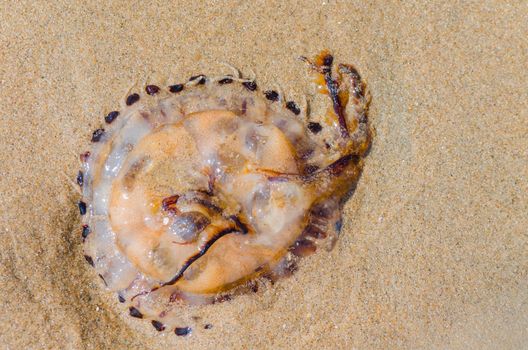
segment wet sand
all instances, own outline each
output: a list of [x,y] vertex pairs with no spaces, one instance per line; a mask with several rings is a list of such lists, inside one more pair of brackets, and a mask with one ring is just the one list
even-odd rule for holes
[[[456,5],[381,2],[370,6],[364,2],[304,1],[212,2],[206,5],[196,1],[132,3],[115,1],[95,3],[71,2],[4,1],[0,6],[0,317],[0,349],[220,349],[496,349],[528,348],[528,20],[527,3],[477,2]],[[200,317],[190,338],[158,334],[148,322],[129,318],[82,258],[76,191],[70,183],[78,170],[78,155],[88,145],[91,132],[102,124],[105,113],[116,108],[132,84],[179,82],[196,73],[213,74],[230,72],[221,62],[228,62],[248,74],[254,70],[260,87],[280,86],[288,96],[297,100],[314,92],[305,67],[295,57],[314,54],[325,48],[331,49],[339,62],[355,63],[369,84],[373,97],[370,116],[376,136],[357,190],[346,206],[343,233],[334,250],[304,259],[294,276],[256,294],[241,297],[229,302],[188,311]],[[213,324],[208,331],[200,325]]]

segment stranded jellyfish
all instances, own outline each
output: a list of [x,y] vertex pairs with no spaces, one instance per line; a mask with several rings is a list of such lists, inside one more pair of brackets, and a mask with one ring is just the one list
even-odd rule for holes
[[329,52],[323,52],[312,60],[302,57],[316,77],[320,92],[328,96],[328,109],[323,116],[313,116],[293,101],[287,101],[275,90],[260,91],[254,81],[228,75],[214,78],[198,75],[186,82],[163,88],[149,84],[142,94],[134,93],[128,96],[121,110],[108,113],[104,127],[93,131],[90,150],[81,155],[82,167],[76,178],[83,191],[79,207],[83,221],[82,234],[86,259],[94,267],[108,289],[115,291],[134,317],[149,319],[157,330],[173,329],[179,335],[189,334],[190,330],[176,326],[175,318],[183,304],[200,305],[229,299],[234,294],[256,289],[261,277],[274,278],[290,273],[297,258],[311,254],[321,247],[330,248],[340,233],[342,204],[357,182],[371,137],[367,116],[369,100],[365,85],[354,66],[344,64],[335,65]]

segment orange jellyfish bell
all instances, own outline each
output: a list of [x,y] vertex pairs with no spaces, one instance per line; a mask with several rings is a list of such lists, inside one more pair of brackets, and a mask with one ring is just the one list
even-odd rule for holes
[[332,56],[325,51],[313,61],[303,58],[324,84],[331,103],[333,125],[324,127],[292,101],[286,102],[273,90],[259,91],[255,82],[228,76],[210,78],[200,75],[183,84],[177,84],[164,89],[151,84],[145,88],[146,95],[130,94],[122,110],[110,112],[105,118],[106,126],[92,133],[92,148],[81,156],[82,168],[77,177],[83,197],[78,206],[83,218],[83,235],[86,259],[95,267],[108,289],[118,292],[120,301],[126,304],[132,316],[150,319],[157,330],[173,329],[177,322],[178,308],[183,304],[207,304],[248,289],[262,276],[279,276],[285,274],[296,257],[308,255],[323,246],[332,246],[340,231],[342,203],[358,179],[371,136],[367,118],[368,98],[366,87],[356,70],[351,65],[340,65],[334,70]]

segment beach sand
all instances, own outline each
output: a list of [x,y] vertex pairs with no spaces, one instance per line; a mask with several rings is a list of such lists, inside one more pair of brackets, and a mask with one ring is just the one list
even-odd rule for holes
[[[528,348],[528,7],[527,2],[480,1],[445,4],[442,0],[426,5],[415,2],[310,1],[216,1],[206,4],[191,0],[174,2],[3,1],[0,7],[0,349],[8,349],[515,349]],[[261,291],[220,304],[184,311],[197,316],[192,335],[184,338],[170,333],[159,335],[147,321],[130,318],[84,261],[80,236],[80,220],[75,203],[78,197],[71,183],[78,169],[78,154],[87,148],[92,131],[103,123],[103,115],[116,108],[133,85],[178,83],[199,72],[212,75],[231,72],[221,62],[229,62],[247,75],[254,71],[260,87],[280,86],[289,97],[300,101],[314,92],[306,66],[296,59],[300,55],[312,56],[324,48],[332,50],[338,62],[354,63],[368,83],[373,96],[370,117],[376,135],[355,195],[346,203],[343,233],[334,250],[304,259],[295,275]],[[202,327],[206,322],[214,326],[207,331]]]

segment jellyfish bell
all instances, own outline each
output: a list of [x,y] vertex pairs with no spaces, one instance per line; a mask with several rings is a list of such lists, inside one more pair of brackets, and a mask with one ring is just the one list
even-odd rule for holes
[[173,85],[166,90],[150,84],[146,89],[147,96],[130,95],[121,111],[110,112],[105,118],[106,126],[93,133],[91,150],[82,154],[82,168],[77,178],[83,194],[83,233],[85,253],[109,289],[118,292],[120,301],[127,305],[132,316],[151,319],[155,329],[162,330],[176,326],[177,308],[184,304],[208,304],[254,287],[260,276],[281,276],[294,258],[312,254],[320,247],[333,245],[340,229],[342,204],[358,179],[371,136],[367,118],[368,98],[365,85],[352,65],[340,65],[335,72],[330,53],[324,52],[313,61],[304,59],[324,83],[332,104],[334,124],[328,132],[293,102],[283,102],[276,92],[268,90],[261,93],[254,82],[231,77],[209,78],[202,75],[191,78],[188,83]]

